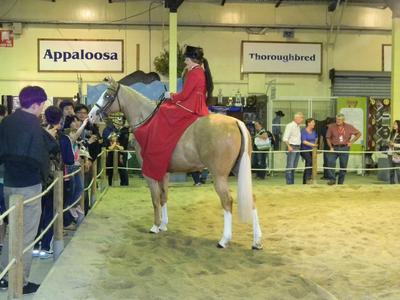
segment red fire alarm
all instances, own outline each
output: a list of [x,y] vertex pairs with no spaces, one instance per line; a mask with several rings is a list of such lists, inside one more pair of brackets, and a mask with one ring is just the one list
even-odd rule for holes
[[11,30],[0,30],[0,47],[13,47],[14,35],[13,31]]

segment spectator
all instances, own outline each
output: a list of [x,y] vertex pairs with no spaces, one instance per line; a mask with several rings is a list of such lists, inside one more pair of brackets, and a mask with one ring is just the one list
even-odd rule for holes
[[319,136],[320,149],[322,149],[326,151],[323,154],[323,167],[324,167],[322,179],[324,180],[328,180],[329,179],[328,168],[327,170],[328,164],[328,157],[329,153],[327,151],[326,153],[327,149],[329,151],[330,149],[326,139],[326,136],[329,125],[335,123],[336,119],[331,117],[327,117],[322,123],[319,128],[320,130],[317,129]]
[[[393,124],[392,130],[389,139],[389,145],[388,158],[389,166],[393,168],[395,167],[399,167],[400,166],[400,162],[396,161],[398,160],[398,152],[395,156],[393,155],[395,148],[395,143],[399,145],[399,141],[400,135],[399,137],[400,125],[400,120],[395,120]],[[390,184],[395,184],[395,177],[397,177],[397,182],[400,183],[400,170],[398,169],[390,169]]]
[[4,105],[0,105],[0,123],[4,117],[5,119],[6,113],[7,115],[7,110],[5,106]]
[[[88,123],[82,133],[80,137],[82,144],[88,151],[88,157],[84,157],[85,174],[84,177],[84,186],[87,187],[91,182],[93,177],[91,165],[96,162],[97,157],[101,151],[100,137],[99,133],[99,129],[96,124]],[[89,110],[87,106],[83,104],[77,104],[74,109],[75,114],[82,123],[88,116]],[[85,214],[87,214],[91,204],[89,197],[89,192],[85,191]]]
[[[103,139],[108,150],[125,150],[128,148],[129,140],[129,128],[125,124],[125,117],[120,122],[115,124],[110,120],[107,127],[103,130]],[[129,179],[127,170],[121,168],[125,168],[127,164],[127,153],[121,151],[118,155],[118,171],[120,178],[120,186],[129,186]],[[106,164],[107,167],[113,167],[113,152],[109,152],[107,155]],[[108,177],[109,185],[112,186],[113,169],[107,169],[106,172]]]
[[[351,125],[344,122],[346,117],[342,114],[338,114],[336,117],[336,123],[330,125],[328,129],[326,137],[330,150],[328,157],[328,175],[329,179],[328,184],[332,185],[336,183],[335,169],[337,157],[339,160],[340,168],[338,180],[338,184],[343,184],[344,182],[349,155],[348,151],[349,151],[352,144],[359,139],[361,135],[360,131]],[[353,135],[355,137],[352,139]]]
[[301,138],[300,125],[303,121],[304,117],[302,113],[300,111],[294,115],[294,119],[291,123],[287,124],[284,133],[282,140],[287,146],[287,150],[286,179],[286,184],[294,184],[294,174],[298,164],[299,156],[300,156],[298,151],[300,150]]
[[209,171],[205,169],[202,171],[198,171],[192,172],[190,173],[194,182],[194,186],[200,186],[203,184],[205,184],[208,176]]
[[74,105],[73,101],[69,100],[64,100],[60,102],[59,107],[61,110],[63,114],[61,122],[61,128],[64,129],[65,125],[64,125],[66,117],[69,116],[73,116],[74,114]]
[[[255,121],[254,124],[255,129],[254,148],[256,151],[269,151],[274,144],[273,135],[265,129],[259,121]],[[267,165],[266,162],[267,158],[267,154],[265,152],[261,153],[254,153],[253,158],[253,164],[256,169],[266,169]],[[257,170],[256,173],[256,178],[261,179],[265,179],[266,174],[266,170]]]
[[[61,170],[60,147],[56,135],[60,129],[60,125],[62,114],[61,110],[55,106],[49,106],[45,111],[44,118],[45,116],[44,132],[45,140],[50,157],[49,174],[46,180],[43,181],[43,190],[46,190],[55,178],[55,174],[57,170]],[[53,205],[54,197],[53,188],[49,192],[42,197],[42,212],[37,237],[48,226],[53,218]],[[39,256],[44,259],[51,257],[53,253],[51,243],[53,236],[53,227],[50,227],[48,231],[43,236],[40,243],[40,251],[37,243],[33,252],[33,256]],[[54,131],[54,135],[49,133],[50,129]]]
[[[318,139],[316,131],[314,130],[315,126],[315,121],[312,117],[306,120],[306,128],[301,130],[301,145],[300,150],[311,150],[317,146],[317,141]],[[305,162],[305,169],[303,175],[303,184],[307,184],[311,183],[312,167],[312,152],[301,152],[301,156],[302,156]]]
[[[5,204],[3,188],[4,180],[4,165],[0,163],[0,214],[4,213],[5,211]],[[0,249],[3,245],[3,242],[5,234],[6,226],[2,219],[0,222]],[[0,105],[0,124],[6,115],[7,111],[5,106],[4,105]]]
[[[43,131],[40,125],[38,118],[42,111],[47,97],[46,93],[41,87],[35,86],[27,86],[21,90],[19,97],[21,108],[17,110],[3,121],[0,126],[0,161],[5,164],[4,183],[4,191],[6,208],[9,207],[10,196],[14,194],[22,195],[24,199],[27,199],[36,196],[42,192],[42,175],[47,171],[49,158],[43,135]],[[26,247],[32,243],[37,233],[41,212],[41,203],[40,199],[24,206],[23,228],[24,236],[23,247]],[[28,281],[32,260],[31,252],[27,251],[24,255],[23,260],[24,267],[23,278],[23,294],[35,293],[39,285]],[[3,270],[9,262],[9,239],[6,237],[3,249],[1,255],[1,263]],[[8,284],[7,277],[0,279],[0,288],[7,288]]]
[[[64,165],[64,175],[70,174],[78,170],[81,166],[80,159],[80,149],[77,141],[84,129],[89,119],[86,119],[82,124],[80,121],[75,115],[65,117],[64,132],[60,137],[60,142],[61,154]],[[80,171],[71,177],[65,178],[64,183],[64,208],[68,207],[78,200],[83,190],[83,184]],[[76,228],[75,224],[80,222],[83,219],[84,213],[78,203],[74,207],[69,210],[69,213],[64,214],[64,223],[65,229],[69,229],[73,230]]]
[[274,141],[275,141],[273,149],[276,150],[280,150],[281,132],[281,125],[280,127],[281,122],[281,118],[285,116],[285,114],[280,110],[276,112],[275,113],[275,117],[273,118],[272,125],[272,133],[274,137]]

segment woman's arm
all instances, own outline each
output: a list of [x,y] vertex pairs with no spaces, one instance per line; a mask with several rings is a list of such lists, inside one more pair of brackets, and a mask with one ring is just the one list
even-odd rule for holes
[[186,101],[192,92],[196,86],[196,84],[199,79],[195,74],[195,70],[188,72],[186,80],[183,87],[182,91],[178,93],[171,94],[171,99],[173,103]]
[[72,142],[75,142],[81,135],[87,124],[89,119],[87,117],[83,122],[79,129],[74,133],[70,135]]

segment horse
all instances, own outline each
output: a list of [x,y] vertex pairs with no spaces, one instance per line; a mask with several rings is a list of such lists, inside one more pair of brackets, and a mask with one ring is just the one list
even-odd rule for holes
[[[228,183],[228,177],[232,171],[238,178],[238,210],[240,219],[245,222],[253,222],[253,238],[252,249],[258,250],[262,249],[262,236],[254,196],[252,191],[251,165],[250,160],[252,148],[251,137],[244,123],[237,119],[219,114],[210,114],[199,118],[185,130],[174,150],[168,168],[168,172],[188,172],[198,171],[207,168],[214,178],[214,188],[220,199],[224,214],[224,225],[222,238],[217,244],[217,248],[226,248],[232,237],[232,200]],[[155,103],[133,89],[118,83],[110,77],[108,89],[103,93],[89,113],[89,121],[94,123],[111,113],[120,111],[124,113],[130,126],[134,133],[136,128],[148,120],[156,110]],[[168,182],[170,177],[167,173],[161,181],[157,181],[144,175],[149,187],[154,210],[154,224],[149,231],[156,234],[167,230],[168,219],[167,208]],[[136,143],[135,148],[139,162],[143,162],[140,153],[140,146]]]

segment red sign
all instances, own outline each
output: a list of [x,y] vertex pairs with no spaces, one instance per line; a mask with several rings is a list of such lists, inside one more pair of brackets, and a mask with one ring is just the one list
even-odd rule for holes
[[0,30],[0,47],[13,47],[14,35],[12,30]]

